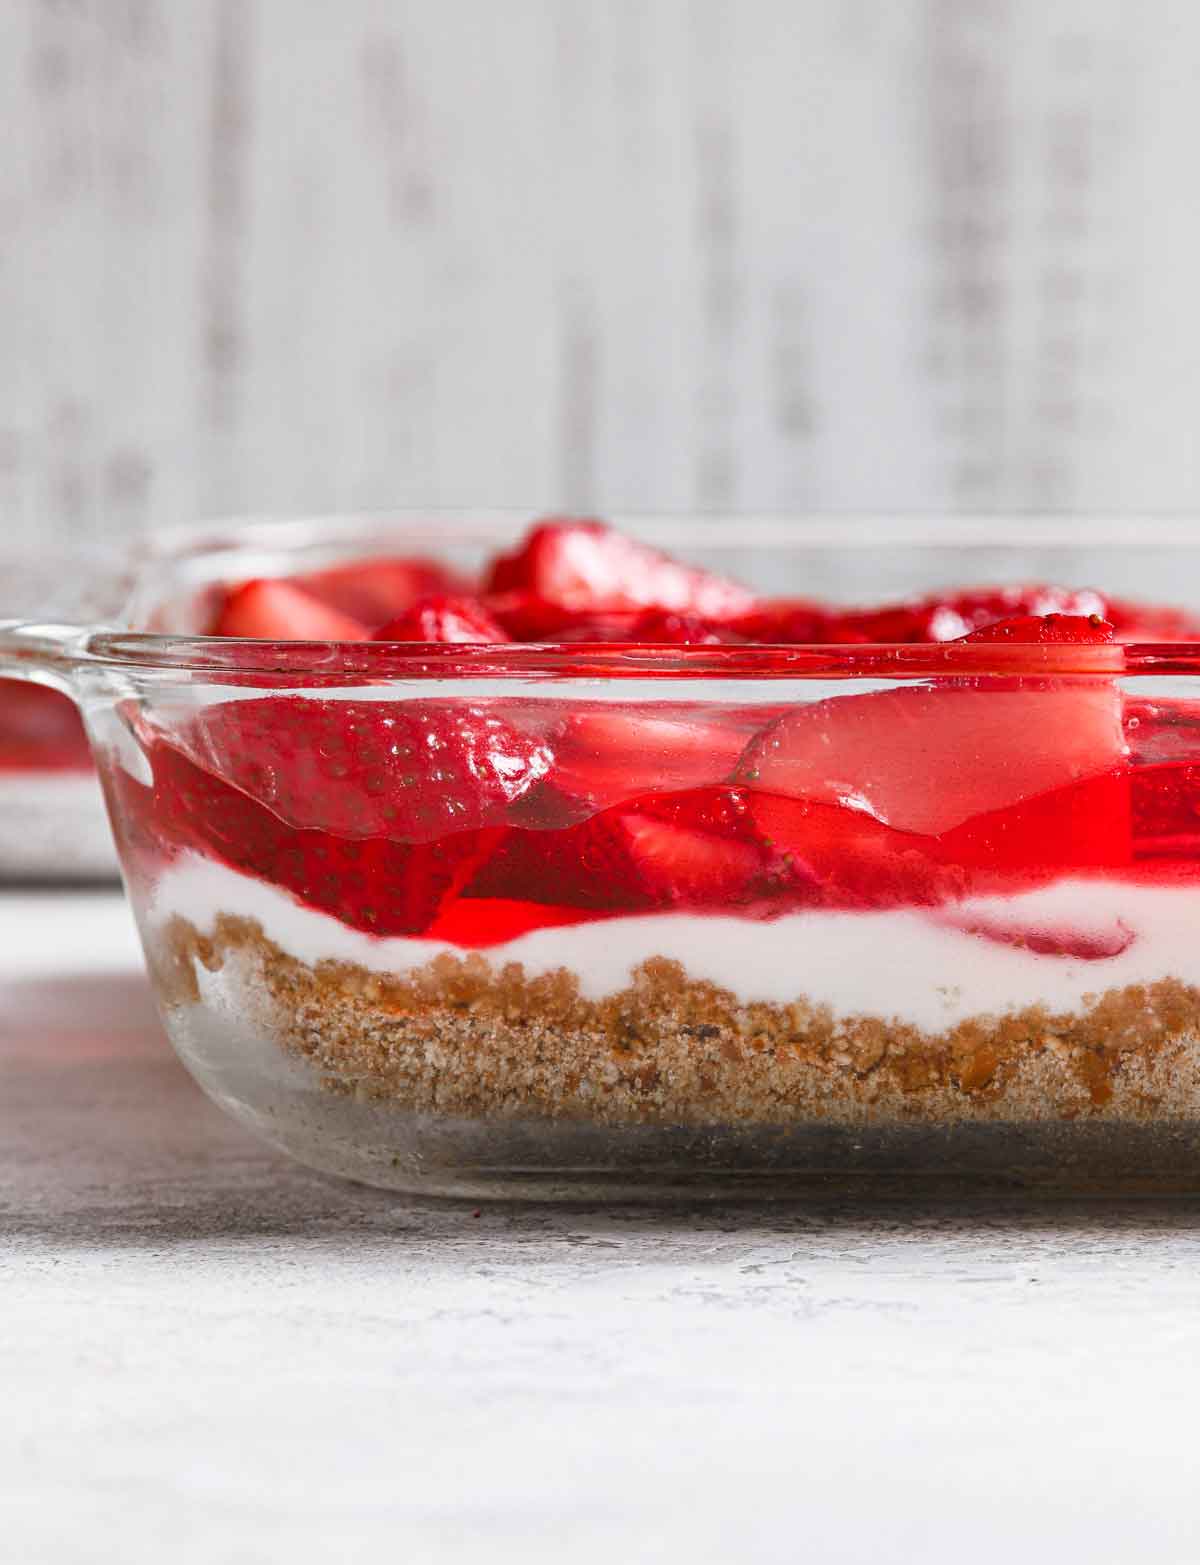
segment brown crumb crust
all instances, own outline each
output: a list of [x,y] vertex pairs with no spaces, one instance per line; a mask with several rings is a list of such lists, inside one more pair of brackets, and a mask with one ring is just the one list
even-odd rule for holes
[[160,992],[171,1006],[197,1004],[212,986],[282,1049],[313,1064],[327,1089],[441,1114],[474,1117],[545,1117],[611,1124],[763,1124],[1070,1120],[1079,1117],[1137,1121],[1200,1117],[1200,990],[1171,977],[1090,996],[1086,1010],[1056,1014],[1036,1006],[1004,1016],[976,1016],[934,1035],[881,1015],[840,1018],[800,997],[788,1005],[745,1002],[658,956],[639,965],[625,989],[597,1001],[583,998],[574,975],[564,969],[531,978],[517,962],[494,967],[483,954],[443,955],[411,973],[391,976],[341,962],[302,963],[268,940],[257,922],[222,913],[208,935],[181,918],[171,919],[151,944]]

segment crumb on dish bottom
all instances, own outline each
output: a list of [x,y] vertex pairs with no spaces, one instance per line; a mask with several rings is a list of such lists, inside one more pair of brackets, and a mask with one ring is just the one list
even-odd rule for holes
[[287,1054],[308,1061],[328,1090],[430,1113],[470,1118],[544,1118],[607,1125],[766,1125],[1071,1121],[1081,1119],[1137,1123],[1200,1119],[1200,990],[1172,977],[1097,994],[1085,1010],[1057,1014],[1035,1006],[1010,1015],[973,1017],[935,1035],[881,1015],[839,1019],[800,998],[788,1005],[745,1002],[705,981],[690,979],[677,961],[651,957],[634,972],[627,988],[597,1001],[581,998],[576,979],[564,969],[529,979],[518,963],[494,968],[482,954],[444,955],[405,975],[388,975],[343,962],[304,963],[278,948],[253,920],[221,913],[208,934],[175,916],[152,938],[150,955],[161,997],[169,1007],[200,1004],[211,975],[220,974],[224,993]]

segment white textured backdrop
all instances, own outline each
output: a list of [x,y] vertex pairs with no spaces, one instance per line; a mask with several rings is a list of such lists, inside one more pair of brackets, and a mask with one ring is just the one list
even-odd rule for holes
[[1199,7],[1191,0],[437,0],[4,0],[0,7],[0,523],[12,534],[89,533],[236,509],[478,503],[625,508],[1200,507],[1195,427],[1200,399]]

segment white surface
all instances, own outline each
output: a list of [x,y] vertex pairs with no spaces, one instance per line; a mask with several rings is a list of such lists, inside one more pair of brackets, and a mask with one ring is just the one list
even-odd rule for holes
[[150,1014],[127,914],[114,895],[0,898],[0,1554],[22,1565],[210,1565],[393,1559],[414,1562],[796,1561],[997,1565],[1017,1559],[1193,1565],[1197,1555],[1195,1412],[1200,1393],[1200,1209],[1191,1204],[912,1210],[727,1209],[687,1213],[503,1210],[422,1205],[312,1176],[260,1147],[203,1100],[171,1057]]
[[[765,922],[711,915],[644,915],[538,930],[482,952],[494,968],[519,961],[531,977],[563,967],[577,975],[583,995],[598,1000],[626,988],[636,967],[655,955],[678,961],[693,979],[710,981],[748,1001],[789,1004],[801,997],[830,1008],[836,1018],[882,1014],[934,1032],[972,1016],[1022,1010],[1035,1004],[1070,1012],[1105,990],[1169,978],[1194,979],[1200,893],[1193,887],[1156,887],[1078,878],[1007,898],[977,898],[934,910],[805,912]],[[377,971],[404,972],[462,948],[434,939],[373,937],[303,905],[276,887],[193,854],[166,870],[153,889],[152,917],[164,923],[178,914],[210,934],[220,912],[255,919],[280,948],[310,965],[325,960],[353,962]],[[1088,960],[1040,953],[1023,948],[1022,934],[1073,934],[1124,946],[1116,955]],[[981,924],[1006,938],[988,938],[974,931]]]
[[8,155],[0,163],[0,515],[34,539],[239,510],[487,503],[612,509],[1035,506],[1134,511],[1200,505],[1199,207],[1191,198],[1200,113],[1194,82],[1200,15],[1192,0],[647,0],[610,4],[563,0],[6,0],[0,8],[0,98]]

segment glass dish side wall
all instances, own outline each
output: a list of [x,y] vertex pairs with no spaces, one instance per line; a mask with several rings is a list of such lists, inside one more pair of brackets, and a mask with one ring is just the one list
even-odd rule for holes
[[[771,1193],[841,1184],[875,1188],[1195,1189],[1200,1186],[1200,958],[1196,957],[1200,689],[1195,681],[1000,676],[963,681],[493,681],[407,680],[336,691],[163,675],[97,679],[86,706],[156,992],[178,1052],[212,1096],[307,1163],[376,1183],[474,1197]],[[429,731],[431,715],[452,729],[469,722],[529,784],[464,813],[425,787],[402,822],[388,817],[386,755],[371,748],[378,722]],[[289,782],[272,749],[284,705],[300,701],[319,724],[317,769]]]

